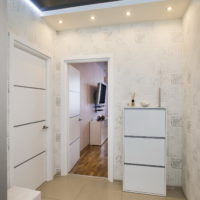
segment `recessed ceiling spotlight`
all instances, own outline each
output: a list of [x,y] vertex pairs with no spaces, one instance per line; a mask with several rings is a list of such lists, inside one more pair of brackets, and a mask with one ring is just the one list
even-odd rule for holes
[[63,21],[61,20],[58,21],[59,24],[63,24]]
[[90,15],[90,19],[94,21],[96,18],[93,14],[91,17]]
[[168,12],[170,12],[174,9],[170,6],[168,6],[167,9]]
[[131,12],[129,11],[127,11],[126,14],[126,16],[131,16]]

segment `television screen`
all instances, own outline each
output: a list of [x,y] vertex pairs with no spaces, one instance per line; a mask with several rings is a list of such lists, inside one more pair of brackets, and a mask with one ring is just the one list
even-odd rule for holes
[[97,105],[104,104],[105,104],[106,96],[106,85],[103,83],[98,83],[97,91],[96,102]]
[[106,86],[107,85],[101,84],[101,92],[99,104],[105,104],[106,90]]

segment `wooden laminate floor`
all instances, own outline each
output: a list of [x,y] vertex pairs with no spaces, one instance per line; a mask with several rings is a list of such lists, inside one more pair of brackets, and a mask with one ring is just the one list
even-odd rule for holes
[[108,175],[108,143],[107,141],[101,146],[87,146],[81,153],[81,155],[80,159],[71,171],[70,173],[75,174],[92,176],[105,177],[109,176]]

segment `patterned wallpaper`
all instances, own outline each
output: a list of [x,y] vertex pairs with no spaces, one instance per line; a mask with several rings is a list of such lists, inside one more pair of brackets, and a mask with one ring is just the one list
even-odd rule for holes
[[200,11],[200,0],[193,0],[185,16],[183,21],[184,43],[185,52],[184,73],[185,82],[184,80],[185,87],[184,104],[184,141],[183,158],[184,162],[183,177],[183,184],[186,195],[189,200],[200,200]]
[[[131,99],[132,93],[136,91],[136,104],[139,104],[143,100],[150,102],[151,106],[158,105],[158,88],[162,87],[162,106],[167,107],[168,115],[167,129],[168,133],[167,170],[167,179],[168,185],[181,185],[182,173],[182,137],[183,115],[183,64],[182,60],[183,46],[182,28],[181,20],[174,21],[152,22],[148,23],[123,25],[66,31],[58,34],[56,45],[56,55],[58,62],[61,58],[68,57],[92,55],[112,54],[114,61],[114,116],[114,148],[114,179],[122,179],[122,129],[123,125],[122,112],[123,108]],[[57,145],[59,147],[59,104],[57,104],[57,123],[56,132],[58,136]],[[59,65],[57,68],[57,90],[59,87]],[[59,100],[60,93],[57,91],[57,99]],[[57,159],[57,166],[59,169],[59,162]]]
[[32,8],[28,6],[28,5],[25,1],[21,0],[8,0],[8,9],[9,31],[10,31],[16,35],[30,42],[41,49],[45,50],[53,55],[54,51],[54,42],[56,35],[55,31],[50,28],[49,27]]

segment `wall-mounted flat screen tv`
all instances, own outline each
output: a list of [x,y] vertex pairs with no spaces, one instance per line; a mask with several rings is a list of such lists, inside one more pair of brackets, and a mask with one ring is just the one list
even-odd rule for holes
[[102,83],[98,83],[97,87],[96,98],[96,105],[104,105],[106,102],[106,92],[107,88],[106,84]]

